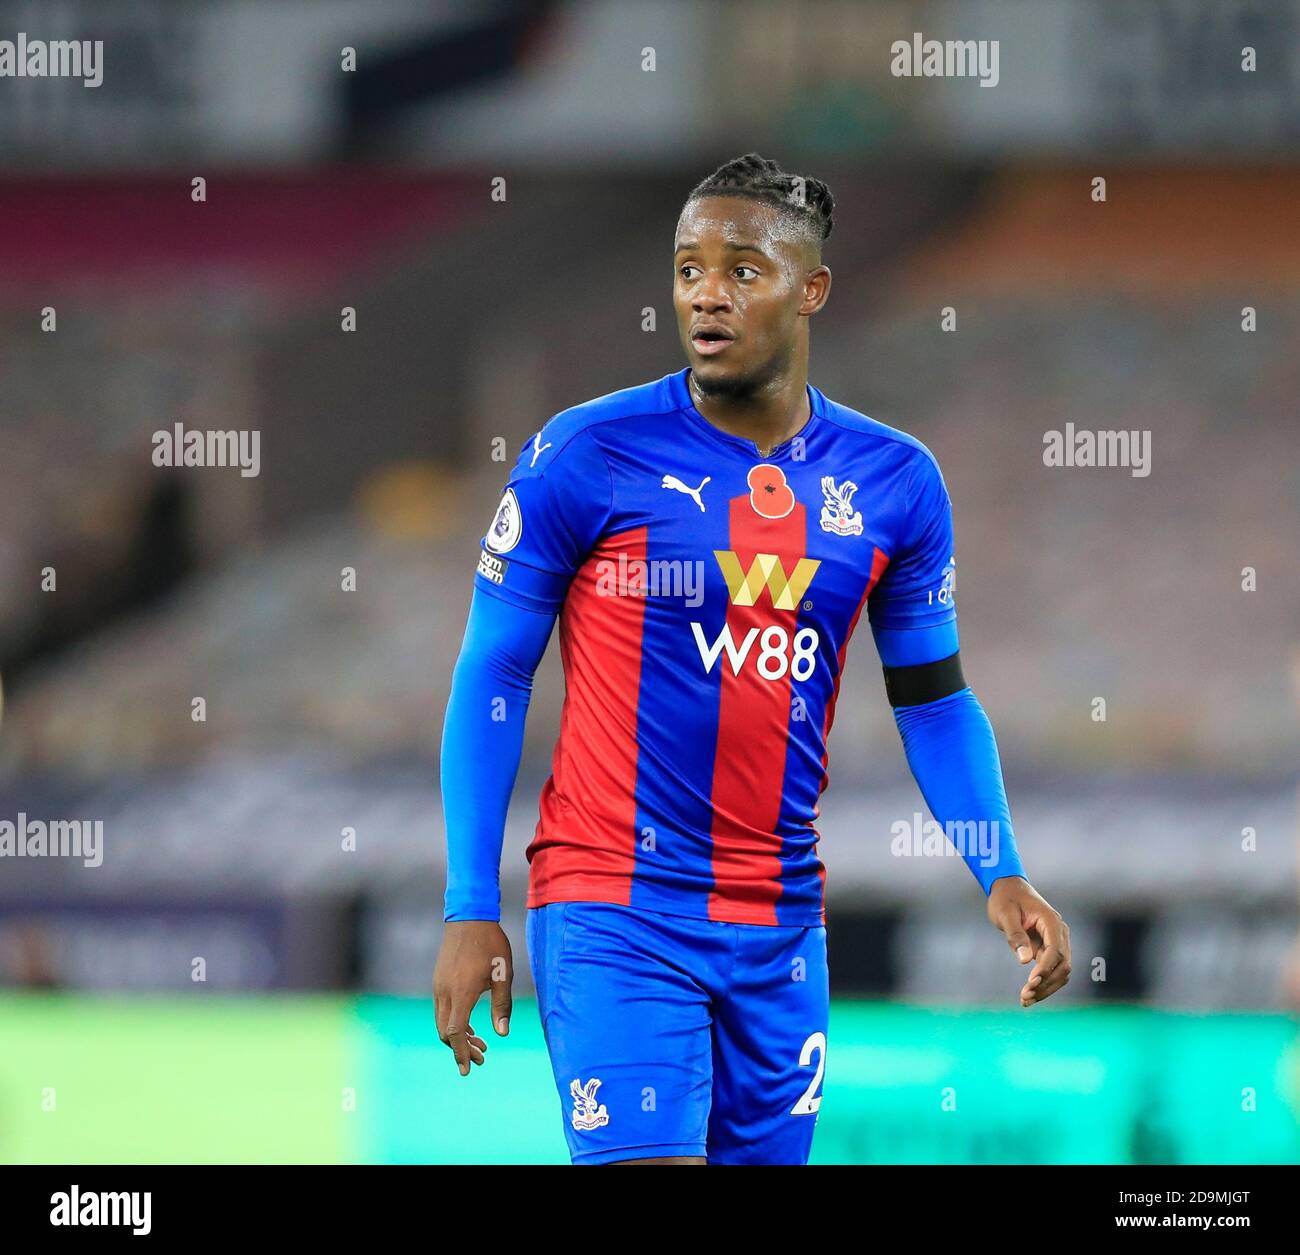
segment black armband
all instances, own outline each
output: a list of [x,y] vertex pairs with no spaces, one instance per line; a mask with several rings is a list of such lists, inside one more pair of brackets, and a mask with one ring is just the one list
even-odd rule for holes
[[946,658],[930,663],[901,667],[884,666],[883,671],[888,698],[892,707],[916,706],[935,701],[959,691],[967,686],[962,673],[959,651]]

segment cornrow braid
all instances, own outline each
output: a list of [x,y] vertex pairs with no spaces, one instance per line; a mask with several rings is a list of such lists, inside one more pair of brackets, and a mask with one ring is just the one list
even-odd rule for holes
[[826,184],[819,179],[787,173],[774,161],[752,151],[726,162],[692,189],[686,203],[711,195],[734,195],[748,197],[772,204],[784,211],[806,231],[811,241],[819,243],[829,237],[833,228],[834,198]]

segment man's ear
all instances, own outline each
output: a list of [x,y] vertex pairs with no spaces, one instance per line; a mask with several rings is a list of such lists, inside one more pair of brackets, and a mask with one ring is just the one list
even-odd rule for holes
[[816,312],[825,305],[831,286],[831,270],[823,264],[818,264],[807,272],[804,282],[805,297],[799,312],[806,316]]

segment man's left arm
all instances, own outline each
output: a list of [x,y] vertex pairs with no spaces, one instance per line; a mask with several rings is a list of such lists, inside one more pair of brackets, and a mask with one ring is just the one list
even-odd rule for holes
[[988,717],[962,674],[956,619],[951,504],[936,463],[927,451],[908,483],[909,538],[868,602],[871,627],[884,670],[886,688],[911,771],[935,820],[942,825],[986,895],[990,922],[1000,929],[1020,964],[1035,963],[1019,996],[1023,1007],[1042,1001],[1067,983],[1070,974],[1069,931],[1059,914],[1029,884],[1018,851],[994,733]]

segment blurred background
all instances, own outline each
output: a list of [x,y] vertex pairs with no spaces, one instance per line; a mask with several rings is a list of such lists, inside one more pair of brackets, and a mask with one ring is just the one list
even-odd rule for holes
[[[1047,1006],[1022,1013],[1014,964],[961,860],[891,857],[891,827],[925,808],[907,770],[868,634],[859,634],[842,689],[822,818],[835,1012],[815,1160],[826,1162],[1297,1162],[1297,745],[1300,655],[1300,4],[1275,0],[1117,5],[1102,0],[573,2],[0,0],[0,40],[103,40],[102,80],[0,76],[0,853],[0,1080],[0,1161],[565,1161],[560,1115],[533,1007],[523,934],[524,857],[564,695],[555,649],[539,672],[502,870],[519,999],[512,1035],[466,1083],[436,1038],[428,993],[441,927],[443,852],[436,753],[478,545],[518,449],[557,410],[682,368],[670,297],[672,228],[688,189],[727,158],[752,149],[831,184],[833,298],[814,323],[811,380],[832,398],[920,437],[939,458],[955,504],[965,670],[997,729],[1020,845],[1034,883],[1071,924],[1075,976]],[[1067,428],[1150,432],[1151,472],[1044,465],[1044,436]],[[998,80],[893,75],[891,44],[924,38],[999,41]],[[156,452],[177,426],[257,436],[256,475],[234,466],[159,466]],[[102,832],[100,858],[18,856],[13,839],[39,822]]]

